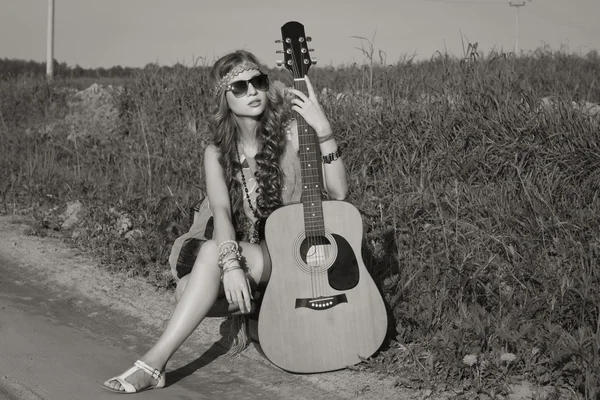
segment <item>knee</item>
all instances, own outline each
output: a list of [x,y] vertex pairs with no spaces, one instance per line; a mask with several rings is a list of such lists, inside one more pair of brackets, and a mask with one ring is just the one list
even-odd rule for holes
[[208,240],[204,242],[200,248],[196,261],[196,263],[210,263],[217,260],[217,243],[213,240]]

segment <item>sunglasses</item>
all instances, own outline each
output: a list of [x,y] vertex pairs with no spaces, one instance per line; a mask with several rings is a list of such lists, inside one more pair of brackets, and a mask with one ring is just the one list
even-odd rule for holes
[[226,87],[226,91],[231,91],[234,96],[238,98],[246,95],[249,87],[250,82],[254,88],[261,91],[267,91],[269,88],[269,82],[268,75],[264,74],[260,74],[255,76],[248,80],[241,80],[235,81],[230,84]]

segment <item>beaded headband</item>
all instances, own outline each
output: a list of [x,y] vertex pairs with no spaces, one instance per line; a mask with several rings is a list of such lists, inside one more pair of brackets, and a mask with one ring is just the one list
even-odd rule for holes
[[231,82],[233,78],[245,71],[250,70],[260,70],[258,66],[254,63],[245,61],[243,63],[239,64],[235,67],[223,77],[219,81],[215,86],[214,91],[215,96],[223,89],[227,87]]

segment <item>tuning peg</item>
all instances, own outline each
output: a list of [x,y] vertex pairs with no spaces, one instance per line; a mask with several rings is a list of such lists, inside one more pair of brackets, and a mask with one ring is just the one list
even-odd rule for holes
[[283,65],[283,61],[279,60],[276,61],[277,66],[281,66]]
[[313,41],[312,40],[312,38],[310,37],[306,37],[306,41],[309,42]]
[[313,52],[315,50],[313,49],[308,49],[309,52]]
[[310,60],[312,61],[312,65],[313,65],[317,64],[317,60],[315,59]]
[[285,53],[284,52],[283,50],[277,50],[276,53],[281,54]]
[[282,40],[280,39],[276,40],[275,39],[275,43],[282,43]]

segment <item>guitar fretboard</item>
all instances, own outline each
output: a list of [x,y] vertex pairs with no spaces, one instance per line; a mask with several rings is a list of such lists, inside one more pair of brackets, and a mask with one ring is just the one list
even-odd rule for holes
[[[322,191],[320,175],[319,151],[314,130],[307,124],[303,117],[297,115],[299,146],[299,153],[301,166],[302,186],[302,199],[304,215],[306,237],[324,236],[325,234],[321,195]],[[304,93],[308,98],[308,92],[306,84],[304,80],[294,80],[294,88]]]

